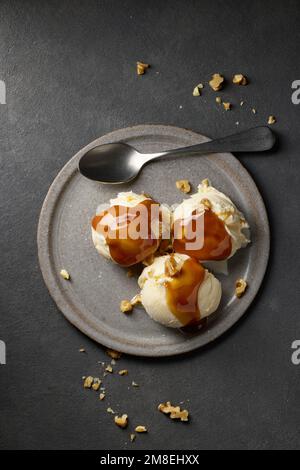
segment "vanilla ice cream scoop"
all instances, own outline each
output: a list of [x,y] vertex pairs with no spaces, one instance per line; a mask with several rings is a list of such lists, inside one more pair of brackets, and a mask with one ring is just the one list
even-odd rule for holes
[[145,194],[136,194],[131,191],[119,193],[115,199],[111,199],[109,204],[105,204],[99,207],[92,221],[92,239],[96,249],[99,253],[108,259],[110,259],[123,266],[130,266],[140,262],[156,252],[162,239],[169,238],[170,228],[170,211],[167,206],[161,205]]
[[249,226],[243,214],[239,211],[230,198],[209,184],[208,180],[204,180],[198,187],[198,191],[175,208],[173,215],[173,229],[174,239],[173,246],[176,252],[183,253],[194,257],[200,261],[223,260],[228,259],[234,255],[238,249],[247,245],[250,241],[244,231],[248,229]]
[[174,254],[157,257],[152,264],[144,269],[138,280],[139,285],[141,289],[141,295],[142,303],[146,311],[151,318],[165,326],[174,328],[178,328],[190,325],[197,325],[199,321],[216,311],[220,303],[222,292],[221,283],[199,263],[194,259],[184,254]]

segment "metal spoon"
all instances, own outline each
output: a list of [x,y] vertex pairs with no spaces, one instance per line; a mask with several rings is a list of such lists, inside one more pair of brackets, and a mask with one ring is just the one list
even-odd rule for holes
[[79,162],[79,171],[86,177],[90,179],[105,183],[115,184],[128,182],[134,179],[139,173],[144,165],[151,160],[169,155],[180,156],[196,154],[203,154],[221,152],[253,152],[269,150],[273,147],[276,139],[272,131],[265,126],[250,129],[246,131],[222,138],[183,148],[170,150],[158,153],[143,154],[124,142],[106,144],[95,147],[82,156]]

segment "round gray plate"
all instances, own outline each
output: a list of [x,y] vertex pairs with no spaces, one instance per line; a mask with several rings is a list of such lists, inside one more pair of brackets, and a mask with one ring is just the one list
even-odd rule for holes
[[[70,322],[94,340],[108,347],[127,353],[144,356],[166,356],[187,352],[209,343],[227,330],[243,315],[258,291],[266,269],[269,251],[269,228],[265,206],[254,182],[245,169],[232,154],[215,154],[207,156],[176,157],[157,160],[146,166],[137,180],[127,185],[105,185],[85,179],[77,170],[78,160],[86,151],[99,144],[117,141],[126,141],[141,151],[147,153],[196,144],[209,139],[190,131],[170,126],[152,125],[143,125],[115,131],[96,140],[80,151],[65,165],[52,184],[42,207],[38,230],[38,254],[43,277],[51,295],[59,308]],[[229,276],[217,275],[222,282],[223,288],[222,302],[218,310],[210,319],[207,327],[194,334],[185,334],[180,331],[166,328],[152,321],[141,308],[136,308],[132,314],[123,314],[118,310],[121,299],[131,298],[138,290],[136,277],[128,278],[125,270],[102,258],[94,249],[91,238],[90,221],[98,205],[108,200],[118,192],[132,190],[137,193],[144,191],[151,194],[155,200],[169,204],[180,203],[185,196],[176,189],[175,182],[179,179],[189,179],[195,191],[200,181],[208,177],[214,186],[229,195],[246,216],[250,224],[252,244],[241,250],[229,261]],[[234,281],[240,277],[246,278],[250,286],[241,300],[234,297]],[[71,276],[71,282],[64,281],[59,274],[62,268],[67,269]]]

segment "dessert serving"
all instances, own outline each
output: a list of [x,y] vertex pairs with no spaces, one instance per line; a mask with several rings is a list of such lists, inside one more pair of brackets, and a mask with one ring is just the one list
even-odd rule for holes
[[203,266],[200,262],[225,260],[231,258],[237,250],[250,243],[243,230],[249,228],[245,218],[228,197],[210,185],[206,178],[198,187],[198,191],[172,210],[164,204],[157,202],[148,195],[129,192],[120,193],[106,205],[99,207],[91,222],[93,243],[100,254],[123,267],[131,266],[142,262],[146,266],[138,278],[138,284],[141,290],[131,301],[123,300],[120,305],[120,310],[124,313],[130,312],[134,306],[141,303],[150,317],[157,322],[167,327],[178,328],[189,326],[198,326],[202,320],[216,311],[220,303],[222,292],[221,282]]

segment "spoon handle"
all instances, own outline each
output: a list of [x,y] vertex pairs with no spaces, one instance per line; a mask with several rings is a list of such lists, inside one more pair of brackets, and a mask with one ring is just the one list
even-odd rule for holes
[[274,133],[266,126],[262,126],[254,128],[235,134],[226,137],[213,140],[192,146],[171,150],[158,154],[157,157],[159,156],[200,153],[232,152],[254,152],[268,150],[272,148],[276,140]]

